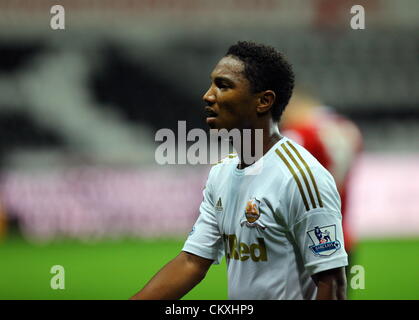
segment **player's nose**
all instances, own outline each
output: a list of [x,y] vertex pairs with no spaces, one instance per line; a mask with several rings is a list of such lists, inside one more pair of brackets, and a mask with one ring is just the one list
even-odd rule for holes
[[213,94],[212,85],[206,92],[203,96],[202,99],[209,105],[211,105],[215,103],[216,102],[216,98],[214,92]]

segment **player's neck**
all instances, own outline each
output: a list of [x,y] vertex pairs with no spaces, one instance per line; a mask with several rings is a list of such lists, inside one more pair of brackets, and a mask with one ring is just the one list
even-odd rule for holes
[[[245,139],[241,138],[241,144],[240,153],[238,154],[240,161],[238,167],[239,169],[243,169],[250,166],[266,154],[277,142],[283,138],[278,129],[278,124],[272,121],[272,124],[262,129],[262,141],[258,141],[256,130],[251,130],[251,137],[250,142]],[[243,153],[249,150],[248,146],[244,151],[244,143],[250,143],[250,147],[251,155],[254,155],[251,162],[245,160],[247,160]],[[262,144],[261,152],[258,152],[256,144]]]

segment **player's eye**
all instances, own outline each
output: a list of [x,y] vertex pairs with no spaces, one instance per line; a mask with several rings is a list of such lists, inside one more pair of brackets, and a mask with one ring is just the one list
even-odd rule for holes
[[219,89],[224,90],[229,88],[231,87],[227,84],[222,82],[220,83],[218,83],[216,84]]

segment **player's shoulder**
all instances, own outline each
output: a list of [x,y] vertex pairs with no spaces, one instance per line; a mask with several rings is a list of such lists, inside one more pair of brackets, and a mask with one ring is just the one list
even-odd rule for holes
[[275,152],[281,161],[278,161],[278,164],[288,169],[289,165],[299,167],[309,167],[316,168],[318,167],[323,168],[319,161],[305,148],[301,145],[295,141],[285,136],[275,147]]
[[224,173],[227,171],[225,170],[230,170],[237,165],[238,161],[238,157],[237,153],[230,153],[217,162],[211,165],[210,173],[209,176],[216,176],[220,174],[220,173]]
[[275,150],[279,159],[279,165],[284,173],[284,185],[281,192],[282,196],[288,199],[290,194],[294,194],[297,196],[291,198],[299,203],[304,204],[306,211],[317,208],[328,207],[337,207],[335,203],[338,196],[336,185],[332,176],[320,163],[313,155],[303,147],[290,139],[286,139]]
[[238,157],[237,153],[230,153],[217,162],[213,164],[212,163],[212,168],[218,168],[218,169],[222,168],[238,159]]
[[320,180],[324,178],[329,178],[330,174],[310,152],[302,146],[293,140],[285,137],[276,145],[275,152],[277,156],[277,164],[281,169],[285,176],[285,181],[289,181],[296,180],[296,178],[311,180],[316,178]]

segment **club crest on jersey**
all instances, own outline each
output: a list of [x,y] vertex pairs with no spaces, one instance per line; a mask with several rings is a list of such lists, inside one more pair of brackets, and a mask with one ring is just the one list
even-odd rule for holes
[[240,223],[242,227],[244,224],[248,227],[258,227],[264,229],[266,228],[259,220],[261,214],[260,209],[260,202],[257,198],[253,198],[248,201],[247,202],[245,209],[245,219],[242,219]]
[[329,256],[331,255],[341,248],[341,244],[336,238],[336,225],[331,225],[323,227],[316,226],[314,229],[307,232],[310,238],[314,245],[309,246],[313,253],[318,256]]

